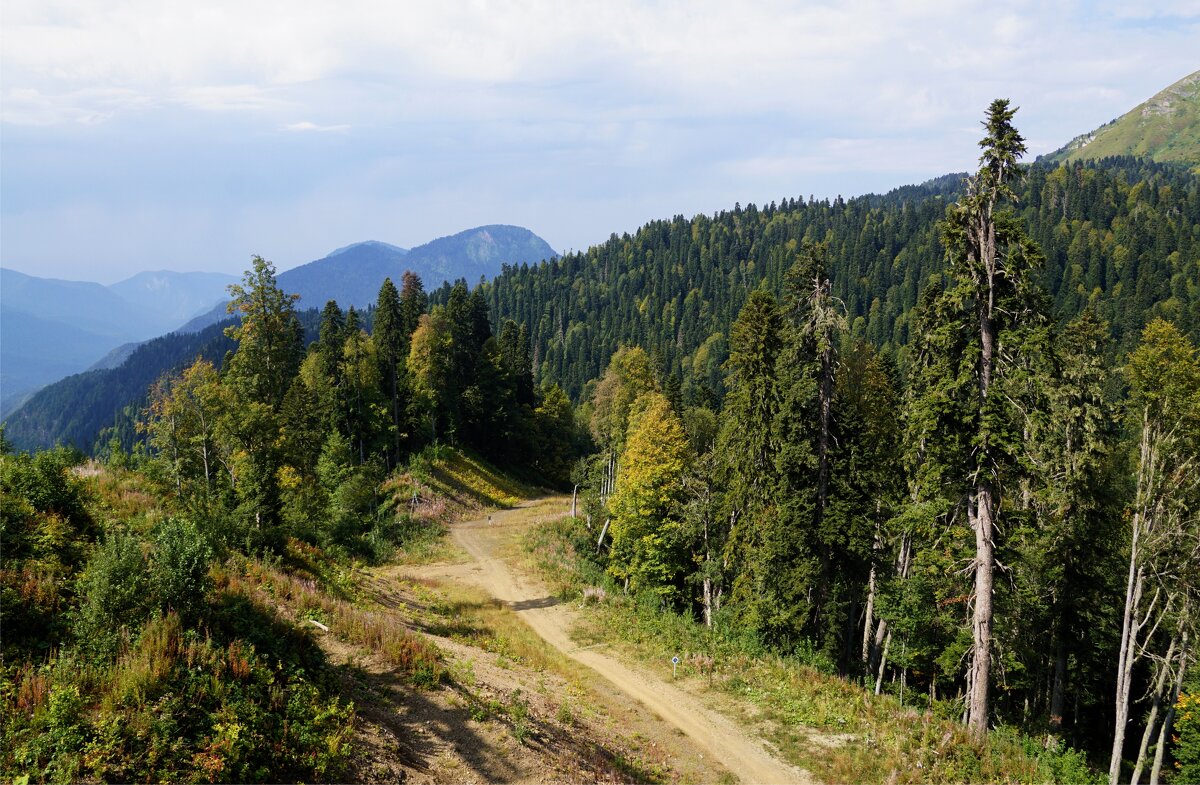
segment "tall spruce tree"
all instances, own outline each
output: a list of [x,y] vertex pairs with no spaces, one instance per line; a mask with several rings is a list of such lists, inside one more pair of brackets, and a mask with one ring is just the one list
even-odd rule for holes
[[401,403],[404,366],[407,355],[409,336],[405,334],[399,293],[390,278],[385,278],[378,295],[373,321],[372,337],[374,342],[385,386],[384,392],[389,402],[389,408],[392,424],[392,437],[388,460],[388,466],[396,466],[400,460],[401,443],[406,426]]
[[256,255],[251,270],[247,271],[242,283],[229,286],[232,301],[228,306],[230,313],[240,313],[241,321],[225,331],[239,346],[225,365],[221,381],[231,389],[233,403],[224,414],[220,429],[232,442],[236,493],[244,522],[253,521],[252,538],[272,547],[279,547],[282,542],[277,526],[279,522],[280,498],[277,473],[282,464],[278,411],[303,356],[302,329],[293,308],[298,296],[284,293],[276,283],[274,265]]
[[785,321],[774,295],[758,289],[749,296],[731,331],[728,389],[717,448],[730,520],[724,556],[733,573],[731,596],[742,623],[778,643],[794,642],[806,617],[805,580],[796,573],[802,567],[795,557],[798,538],[777,512],[780,503],[776,464],[781,448],[775,423],[782,404],[776,369],[784,344]]
[[982,739],[988,728],[994,608],[993,599],[998,521],[1005,465],[1012,460],[1014,416],[1010,398],[1002,393],[1003,377],[1023,342],[1019,333],[1038,317],[1031,301],[1031,276],[1042,256],[1006,204],[1014,199],[1013,185],[1022,174],[1017,162],[1027,147],[1011,121],[1016,111],[1007,100],[995,100],[986,112],[980,171],[968,179],[966,195],[949,209],[941,227],[952,284],[946,293],[956,301],[964,326],[971,336],[973,394],[970,403],[971,452],[968,482],[968,516],[975,540],[972,634],[967,721],[976,736]]

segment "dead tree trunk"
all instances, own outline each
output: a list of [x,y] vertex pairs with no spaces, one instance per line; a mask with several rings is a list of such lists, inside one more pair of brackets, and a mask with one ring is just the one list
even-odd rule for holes
[[1168,698],[1168,707],[1166,715],[1160,728],[1154,763],[1151,774],[1150,785],[1159,785],[1159,781],[1167,739],[1171,734],[1171,729],[1175,714],[1175,707],[1178,702],[1188,664],[1188,633],[1186,628],[1181,636],[1183,637],[1174,686]]
[[1153,700],[1141,741],[1131,780],[1129,785],[1137,785],[1141,777],[1150,740],[1154,735],[1158,722],[1158,714],[1161,708],[1163,696],[1167,686],[1167,678],[1171,670],[1176,641],[1172,637],[1168,650],[1166,659],[1159,668],[1153,693]]
[[1061,732],[1065,708],[1065,691],[1067,672],[1067,653],[1066,649],[1064,625],[1060,622],[1056,633],[1055,654],[1049,710],[1049,726],[1052,732]]

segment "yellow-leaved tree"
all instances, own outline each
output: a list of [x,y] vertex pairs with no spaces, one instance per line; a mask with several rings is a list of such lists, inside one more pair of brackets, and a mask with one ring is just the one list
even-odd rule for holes
[[635,591],[650,590],[671,602],[682,594],[682,580],[686,565],[686,550],[682,541],[683,479],[691,460],[689,444],[682,423],[666,398],[659,392],[650,392],[639,397],[632,407],[615,491],[609,502],[613,517],[611,558],[608,572]]

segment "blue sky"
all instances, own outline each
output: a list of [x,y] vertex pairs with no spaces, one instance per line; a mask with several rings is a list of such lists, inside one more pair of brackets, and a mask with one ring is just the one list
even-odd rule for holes
[[255,253],[286,269],[358,240],[376,239],[408,247],[482,223],[526,225],[560,249],[579,249],[653,219],[799,195],[836,196],[883,190],[974,166],[981,113],[993,97],[1008,97],[1022,108],[1016,119],[1035,156],[1122,113],[1200,66],[1200,2],[643,2],[272,2],[211,0],[204,3],[5,0],[0,21],[0,264],[36,275],[113,282],[146,268],[240,272]]

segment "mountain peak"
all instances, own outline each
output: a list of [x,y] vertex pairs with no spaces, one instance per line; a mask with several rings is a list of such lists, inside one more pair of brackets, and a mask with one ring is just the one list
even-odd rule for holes
[[375,302],[383,278],[390,277],[398,284],[405,270],[411,270],[419,275],[429,291],[461,277],[473,283],[483,277],[490,279],[500,272],[503,264],[533,263],[558,256],[552,247],[532,231],[519,226],[493,224],[472,228],[408,249],[377,241],[365,241],[342,247],[315,261],[281,272],[277,280],[284,290],[301,295],[301,308],[320,308],[328,299],[334,299],[342,306],[366,307]]
[[1200,168],[1200,70],[1179,80],[1120,117],[1090,132],[1080,135],[1055,152],[1042,158],[1053,162],[1085,160],[1122,155],[1145,156],[1159,162],[1177,162]]
[[375,240],[368,240],[350,244],[336,249],[327,254],[324,258],[328,259],[349,252],[359,250],[369,250],[383,252],[387,252],[398,255],[403,255],[409,252],[407,249],[384,242]]

